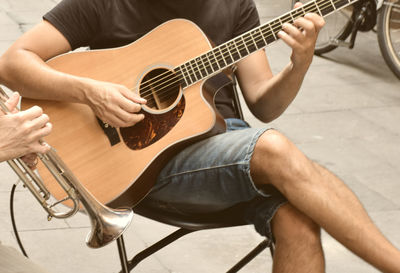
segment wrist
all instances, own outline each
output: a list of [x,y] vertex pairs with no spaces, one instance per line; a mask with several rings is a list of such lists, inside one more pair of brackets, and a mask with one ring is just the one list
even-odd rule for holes
[[311,62],[297,62],[291,61],[288,66],[290,73],[291,73],[304,76],[307,72],[310,66]]
[[85,104],[90,105],[92,101],[93,91],[93,84],[94,80],[87,78],[81,78],[75,86],[76,94],[76,98],[77,102]]

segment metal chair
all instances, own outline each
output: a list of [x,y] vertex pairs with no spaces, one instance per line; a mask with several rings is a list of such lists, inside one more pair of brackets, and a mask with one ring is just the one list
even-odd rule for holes
[[[145,199],[134,207],[134,212],[147,218],[166,224],[178,227],[180,228],[142,251],[136,254],[132,259],[128,260],[123,236],[117,238],[117,244],[122,268],[121,273],[128,273],[143,260],[185,235],[197,231],[210,229],[231,227],[247,225],[244,215],[244,211],[248,203],[242,203],[228,209],[214,213],[202,215],[184,215],[176,213],[162,211],[158,209]],[[274,251],[274,243],[268,239],[264,239],[244,257],[226,272],[237,272],[266,248],[270,248],[270,252],[273,257]],[[233,96],[234,108],[236,111],[236,116],[243,119],[243,115],[240,104],[238,93],[236,87],[236,80],[233,76],[229,83],[233,85]],[[219,81],[216,77],[215,80]]]

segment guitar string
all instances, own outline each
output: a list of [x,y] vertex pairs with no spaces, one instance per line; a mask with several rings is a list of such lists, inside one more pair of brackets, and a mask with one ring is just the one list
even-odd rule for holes
[[[204,66],[204,61],[202,67],[200,63],[200,65],[194,60],[199,58],[200,57],[196,57],[188,62],[187,63],[194,61],[196,63],[198,70],[194,69],[192,69],[193,74],[189,74],[189,76],[193,76],[196,80],[195,82],[200,81],[198,80],[197,79],[196,74],[197,72],[199,76],[200,74],[200,79],[205,77],[207,77],[202,75],[202,71],[205,71],[207,74],[208,67],[212,72],[213,68],[214,67],[208,65]],[[297,17],[293,17],[291,13],[295,13],[293,12],[298,10],[296,9],[288,13],[283,15],[274,21],[272,22],[278,23],[278,20],[285,23],[288,22],[292,21],[291,18],[295,20],[300,17],[301,17],[301,15]],[[298,8],[303,10],[308,12],[312,11],[318,11],[318,9],[323,10],[328,5],[331,6],[332,8],[332,5],[327,2],[324,3],[328,4],[324,6],[322,5],[317,7],[317,6],[313,7],[313,5],[306,6],[304,5],[300,7]],[[170,85],[173,85],[179,83],[182,79],[176,76],[168,80],[178,80],[173,82],[169,85],[165,85],[169,81],[165,81],[165,78],[161,78],[158,82],[162,81],[161,85],[165,84],[164,85],[164,88],[159,89],[158,91],[163,91],[161,90],[167,87],[175,87]],[[250,35],[250,40],[257,50],[259,49],[257,43],[258,42],[263,42],[264,38],[262,35],[258,34],[258,37],[251,37]],[[245,46],[244,47],[236,48],[237,50],[238,56],[242,57],[239,51],[240,50],[246,49],[248,52],[246,42],[250,41],[249,40],[241,42],[243,43],[240,44]],[[167,71],[166,73],[163,73],[152,79],[154,79],[158,78],[171,71]],[[281,18],[285,18],[283,17],[287,16],[289,20],[287,21],[282,21]],[[219,59],[216,59],[217,62],[211,63],[211,65],[215,64],[218,66]],[[336,4],[342,1],[344,0],[338,0],[340,1],[333,0]],[[315,4],[322,1],[317,1],[315,2],[311,2],[309,3]],[[345,0],[347,4],[351,4],[351,1],[349,1]],[[265,40],[272,37],[273,36],[266,36]],[[145,96],[148,94],[145,95],[146,92],[150,92],[151,94],[151,91],[146,91],[142,94]],[[152,88],[158,88],[160,85],[156,86],[152,86]],[[260,38],[261,36],[261,38],[256,41],[252,38]],[[228,50],[222,53],[223,55],[227,52],[229,52],[229,48]],[[264,26],[260,26],[260,29],[266,26],[265,24]],[[307,10],[310,6],[311,10]],[[235,38],[238,39],[243,36]],[[169,92],[170,89],[165,90]],[[208,53],[201,55],[204,56]],[[275,32],[278,29],[274,29]],[[332,11],[336,10],[334,8]],[[144,90],[147,87],[145,86]],[[280,27],[278,24],[278,28]],[[245,37],[246,39],[249,37]],[[261,46],[264,47],[265,45]],[[234,61],[234,58],[230,58],[233,59]],[[333,1],[328,1],[331,2]]]
[[[247,51],[249,53],[248,47],[250,44],[258,50],[267,45],[266,41],[270,38],[276,38],[275,32],[282,28],[283,23],[291,22],[305,15],[305,13],[312,12],[317,12],[323,10],[329,6],[333,8],[332,11],[336,9],[334,5],[344,1],[342,0],[334,0],[330,1],[318,0],[314,2],[308,2],[311,4],[301,6],[279,17],[268,24],[258,27],[258,33],[254,36],[250,35],[246,37],[240,36],[234,39],[242,39],[241,44],[236,44],[236,50],[237,54],[241,59],[243,50]],[[171,76],[171,71],[167,71],[141,84],[147,84],[143,89],[142,98],[152,97],[151,90],[146,90],[147,87],[156,89],[161,86],[164,86],[156,91],[159,99],[160,99],[163,93],[167,93],[170,89],[175,87],[175,84],[180,83],[182,79],[175,75]],[[195,62],[197,69],[192,69],[191,73],[186,73],[196,79],[192,84],[198,81],[196,75],[197,72],[200,78],[204,78],[202,71],[207,72],[209,68],[213,72],[213,65],[220,67],[219,63],[223,60],[223,63],[228,63],[223,59],[215,59],[216,62],[208,62],[205,66],[202,60],[203,65],[200,64],[195,60],[201,58],[199,56],[185,63]],[[216,48],[221,49],[224,45],[226,47],[221,51],[222,57],[226,59],[227,56],[235,62],[235,60],[229,50],[229,49],[226,43]],[[264,35],[265,29],[269,24],[270,30],[267,30],[267,36]],[[303,11],[304,14],[295,14],[299,11]],[[171,84],[166,85],[170,80],[174,80]],[[148,83],[158,78],[158,80],[149,84]],[[351,1],[346,0],[347,4],[351,4]],[[265,44],[259,48],[259,43]],[[153,85],[160,82],[162,83],[155,86]],[[320,6],[316,6],[322,3],[324,3]],[[164,76],[168,74],[169,78]],[[216,50],[214,47],[211,51]],[[204,56],[208,53],[200,55]],[[230,54],[226,56],[226,52]],[[275,25],[272,28],[271,25]],[[233,55],[237,55],[234,52]]]
[[[277,28],[274,28],[272,33],[267,33],[269,36],[264,37],[266,41],[269,38],[275,37],[275,31],[281,28],[282,23],[291,22],[293,18],[293,21],[299,18],[303,15],[298,15],[293,16],[292,13],[303,10],[303,13],[319,11],[324,9],[328,6],[332,7],[334,12],[335,8],[330,2],[337,3],[344,1],[342,0],[334,0],[330,1],[318,0],[314,2],[309,2],[309,5],[304,5],[283,15],[272,22],[273,23],[278,24]],[[245,49],[248,53],[249,52],[246,44],[249,40],[258,50],[257,42],[265,43],[264,38],[262,34],[258,33],[258,37],[249,37],[245,37],[245,39],[249,38],[247,41],[245,40],[238,46],[244,46],[239,48],[236,46],[237,54],[241,57],[240,51]],[[147,86],[150,88],[156,89],[160,86],[164,85],[164,87],[158,90],[159,92],[168,87],[175,87],[173,85],[182,81],[176,75],[175,77],[169,79],[169,81],[179,79],[175,81],[168,85],[165,85],[167,82],[165,77],[158,80]],[[195,82],[199,81],[196,76],[196,72],[200,75],[200,79],[204,77],[201,72],[202,70],[207,72],[207,68],[214,69],[210,66],[202,66],[198,64],[195,60],[200,58],[199,56],[185,63],[189,63],[194,61],[198,69],[192,69],[193,74],[189,74],[189,76],[193,76],[196,80]],[[171,71],[167,71],[141,84],[149,83],[152,80],[159,78],[170,72]],[[144,91],[142,97],[146,98],[148,92],[153,92],[150,90],[148,91]],[[211,63],[211,65],[215,64],[218,66],[219,59],[216,59],[217,62]],[[317,6],[315,5],[322,2],[326,5]],[[161,85],[155,86],[153,85],[158,82],[161,82]],[[258,28],[263,32],[262,28],[268,25],[264,25]],[[285,16],[289,19],[286,21],[282,21]],[[224,55],[230,50],[228,49],[224,52],[221,54]],[[346,1],[348,5],[352,1],[347,1]],[[235,59],[231,57],[231,53],[229,55],[233,61]],[[224,44],[220,46],[225,46],[228,44]],[[235,38],[238,39],[242,37],[242,36]],[[257,38],[257,41],[253,39]],[[205,54],[201,55],[205,57]],[[223,60],[225,64],[227,62]],[[142,89],[146,89],[146,86]],[[159,95],[163,92],[161,92],[157,95]],[[165,90],[169,91],[170,89]],[[264,47],[265,45],[261,46]],[[151,96],[151,94],[148,95]]]
[[[291,13],[297,12],[298,11],[302,9],[306,12],[311,12],[319,10],[314,8],[313,7],[314,2],[310,2],[306,5],[308,6],[304,5],[281,16],[282,17],[287,16],[289,17]],[[151,81],[152,80],[159,78],[166,75],[167,73],[171,71],[167,71],[147,81],[142,83],[142,85],[147,83]],[[198,73],[202,78],[201,69],[196,70],[192,69],[193,73],[188,76],[193,75],[197,82],[197,77],[193,74]],[[226,59],[226,53],[229,53],[229,49],[226,50],[221,52],[222,56],[221,57]],[[158,82],[162,82],[161,84],[165,83],[165,78],[162,78],[157,81],[153,82],[152,85],[153,85]],[[265,39],[266,40],[269,38],[275,37],[274,33],[266,33],[270,36],[266,36]],[[260,38],[262,39],[257,40],[257,42],[263,41],[263,37],[259,34],[258,33],[258,38],[262,37]],[[199,56],[185,63],[189,63],[194,61],[196,63],[195,59],[199,58]],[[279,29],[281,28],[278,24],[277,28],[272,29],[274,32]],[[246,44],[242,47],[238,50],[242,50],[246,48]],[[314,3],[323,2],[324,2],[324,0],[318,0]],[[211,50],[212,51],[216,49],[225,45],[227,44],[224,44],[220,46]],[[293,19],[295,20],[299,18],[303,16],[302,15],[298,15],[299,16]],[[325,1],[326,4],[332,6],[329,2],[331,1]],[[156,88],[160,86],[160,85],[156,86],[152,86],[149,88]],[[281,18],[277,18],[277,19],[272,22],[279,22],[277,21]],[[218,64],[219,59],[216,60],[218,61],[211,64]],[[251,38],[243,43],[245,43],[253,39],[250,37]],[[289,20],[283,22],[290,22],[291,18],[289,18]],[[266,26],[266,25],[262,26],[258,27],[261,28]],[[145,96],[146,91],[142,94]],[[311,10],[307,10],[307,8],[311,8]],[[208,66],[203,69],[206,70]],[[272,32],[269,29],[268,32]],[[203,57],[206,54],[202,54]],[[240,36],[235,39],[242,37]],[[335,2],[338,0],[334,0]],[[323,6],[322,9],[324,8]],[[246,39],[248,38],[247,36]],[[152,91],[147,91],[150,92]]]
[[[264,45],[260,49],[269,43],[265,44],[265,40],[272,37],[271,35],[265,37],[259,33],[265,32],[261,29],[266,27],[268,25],[264,25],[259,27],[259,31],[260,30],[256,36],[245,37],[245,39],[249,38],[248,41],[244,40],[239,46],[245,46],[237,48],[238,44],[236,44],[237,55],[241,58],[242,56],[239,51],[245,49],[248,53],[249,51],[246,44],[249,40],[258,51],[258,42],[262,42]],[[170,90],[175,90],[176,84],[180,83],[182,79],[176,76],[173,77],[168,80],[176,80],[169,85],[165,85],[169,81],[165,81],[165,77],[161,85],[164,84],[164,87],[156,91],[158,100],[161,100],[168,96]],[[282,23],[290,22],[295,20],[303,15],[295,14],[298,10],[296,9],[283,15],[272,22],[272,24],[278,24],[278,28],[273,29],[275,31],[281,27]],[[316,1],[314,2],[309,2],[313,4],[306,6],[304,5],[298,8],[300,10],[303,9],[303,13],[312,12],[323,10],[328,6],[334,8],[330,11],[328,13],[338,9],[333,6],[327,2],[323,3],[327,5],[315,6],[313,5],[322,1]],[[205,66],[202,60],[203,66],[200,65],[194,60],[200,57],[196,57],[188,62],[187,63],[195,61],[197,66],[198,70],[193,69],[192,72],[197,73],[201,76],[200,78],[207,77],[202,75],[202,71],[207,72],[207,68],[211,69],[212,72],[212,66]],[[331,3],[336,3],[343,2],[343,0],[335,1],[337,0],[332,0]],[[199,81],[195,74],[188,74],[193,76],[196,80],[195,82]],[[217,61],[221,61],[217,59],[216,62],[210,64],[212,65],[215,64],[219,67]],[[351,4],[351,1],[346,1],[346,4]],[[244,36],[241,36],[234,39],[239,39]],[[232,60],[235,61],[235,59],[231,57]],[[312,8],[309,11],[308,8]],[[294,13],[294,17],[293,16],[292,12]],[[285,16],[288,20],[286,21]],[[226,45],[225,43],[225,47],[227,47]],[[229,52],[229,48],[227,51]],[[221,54],[225,54],[225,52]],[[152,96],[151,94],[148,96]],[[205,54],[201,55],[204,56]],[[226,63],[226,61],[223,62]]]

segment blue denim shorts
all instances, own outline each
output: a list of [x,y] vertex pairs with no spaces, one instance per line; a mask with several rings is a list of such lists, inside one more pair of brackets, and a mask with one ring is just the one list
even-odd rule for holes
[[242,203],[249,203],[248,208],[246,208],[245,219],[249,224],[253,224],[259,233],[272,239],[270,221],[279,207],[288,201],[272,186],[262,189],[256,187],[250,175],[250,162],[257,139],[268,129],[250,128],[246,122],[238,119],[226,119],[227,132],[205,139],[190,146],[179,153],[163,168],[153,189],[146,198],[156,204],[162,209],[169,210],[175,213],[192,214],[201,214],[220,211]]

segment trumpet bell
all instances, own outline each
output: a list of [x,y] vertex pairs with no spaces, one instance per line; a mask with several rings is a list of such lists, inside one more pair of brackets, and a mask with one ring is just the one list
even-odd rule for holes
[[102,247],[115,240],[122,235],[127,228],[130,224],[133,218],[133,211],[130,209],[110,209],[105,207],[103,212],[99,214],[99,218],[90,218],[91,222],[92,229],[87,236],[86,240],[86,244],[91,248],[98,248]]

